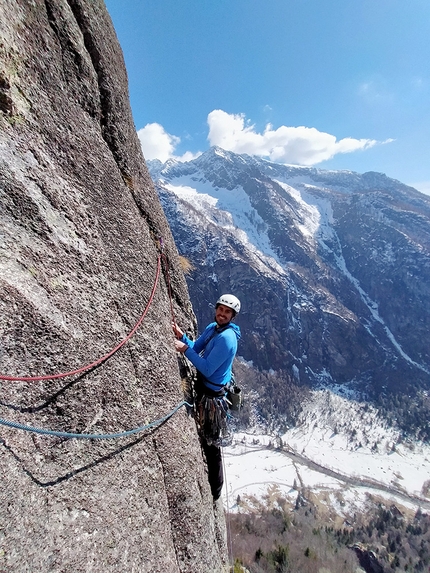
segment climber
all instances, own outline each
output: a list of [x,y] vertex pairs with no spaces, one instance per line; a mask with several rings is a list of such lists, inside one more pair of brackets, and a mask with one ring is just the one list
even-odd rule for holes
[[227,413],[228,407],[225,397],[226,389],[232,378],[232,365],[237,349],[237,343],[241,336],[240,329],[232,320],[240,310],[240,300],[233,295],[226,294],[217,299],[214,323],[210,323],[196,341],[191,341],[177,325],[173,323],[173,330],[176,337],[175,346],[177,351],[183,353],[197,369],[196,398],[196,420],[203,449],[205,453],[208,467],[209,480],[214,500],[220,497],[223,484],[223,475],[222,458],[220,446],[221,438],[227,433]]

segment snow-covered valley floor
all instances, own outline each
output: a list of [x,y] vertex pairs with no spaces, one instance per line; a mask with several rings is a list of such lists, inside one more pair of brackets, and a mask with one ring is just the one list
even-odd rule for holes
[[[327,396],[321,399],[324,393],[316,394],[311,407],[304,413],[302,423],[281,436],[276,437],[255,433],[235,433],[231,444],[223,449],[226,478],[223,494],[226,510],[235,512],[239,506],[251,509],[261,503],[270,504],[281,498],[289,500],[294,504],[299,492],[312,492],[324,504],[338,515],[346,518],[366,505],[370,495],[413,511],[419,507],[426,512],[430,511],[430,447],[426,444],[394,443],[395,433],[383,427],[375,414],[363,429],[363,434],[354,432],[351,440],[351,427],[357,427],[358,420],[363,414],[358,404],[351,406],[348,400],[331,395],[331,400],[345,407],[332,409],[331,415],[327,416]],[[335,432],[331,427],[340,425],[340,417],[345,415],[346,410],[350,430]],[[364,440],[369,445],[363,446]]]

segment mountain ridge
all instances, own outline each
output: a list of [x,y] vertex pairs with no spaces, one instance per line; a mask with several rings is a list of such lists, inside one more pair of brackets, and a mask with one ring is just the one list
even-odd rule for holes
[[152,162],[148,164],[180,253],[190,259],[194,267],[187,280],[193,305],[200,325],[211,318],[211,304],[220,290],[235,292],[243,301],[244,312],[237,319],[246,334],[240,352],[245,360],[254,362],[257,369],[281,371],[286,381],[301,384],[339,383],[353,385],[375,399],[384,394],[407,394],[430,389],[429,311],[430,298],[430,200],[418,191],[383,174],[327,171],[307,167],[285,166],[257,158],[213,148],[196,159],[183,164],[170,162],[167,166]]

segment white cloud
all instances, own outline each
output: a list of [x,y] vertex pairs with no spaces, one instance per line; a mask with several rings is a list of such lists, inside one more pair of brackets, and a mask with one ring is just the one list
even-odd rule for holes
[[137,132],[141,145],[144,156],[147,160],[158,159],[163,162],[172,157],[174,149],[180,143],[180,138],[167,133],[161,125],[157,123],[148,124]]
[[[209,113],[207,118],[209,129],[208,140],[211,144],[233,152],[261,156],[280,163],[289,163],[310,166],[329,159],[340,153],[349,153],[370,148],[378,144],[391,142],[391,139],[381,142],[369,139],[355,139],[350,137],[337,140],[335,136],[312,128],[302,126],[298,127],[279,126],[276,130],[269,122],[262,133],[257,132],[254,125],[242,114],[231,114],[219,109]],[[144,155],[147,160],[158,159],[163,162],[171,158],[180,161],[189,161],[199,156],[202,152],[194,153],[187,151],[182,156],[175,155],[175,150],[181,141],[180,137],[168,133],[163,126],[157,123],[152,123],[137,131]]]
[[211,145],[215,145],[234,152],[267,157],[276,162],[304,165],[313,165],[329,159],[340,153],[349,153],[370,148],[379,143],[387,143],[394,140],[388,140],[381,142],[369,139],[361,139],[345,138],[338,141],[334,135],[319,131],[315,128],[281,126],[275,130],[271,124],[267,124],[263,133],[258,133],[244,114],[229,114],[222,110],[213,110],[208,116],[209,133],[208,138]]
[[172,135],[165,131],[164,127],[157,123],[152,123],[137,131],[145,159],[149,160],[158,159],[164,163],[171,158],[181,161],[189,161],[197,157],[200,153],[194,154],[188,151],[181,156],[175,156],[174,151],[181,141],[179,137]]
[[183,155],[179,156],[173,156],[174,159],[181,162],[187,162],[197,158],[198,157],[203,153],[201,152],[193,153],[189,151],[186,151]]

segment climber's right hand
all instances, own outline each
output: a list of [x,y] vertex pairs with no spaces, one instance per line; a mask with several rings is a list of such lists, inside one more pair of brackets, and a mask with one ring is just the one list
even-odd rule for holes
[[184,333],[183,332],[173,320],[172,322],[172,328],[175,335],[178,339],[181,339]]

